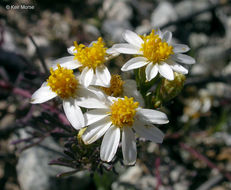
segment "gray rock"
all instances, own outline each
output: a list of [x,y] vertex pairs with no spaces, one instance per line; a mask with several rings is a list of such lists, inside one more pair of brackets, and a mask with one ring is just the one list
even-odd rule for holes
[[[22,190],[47,190],[54,189],[58,190],[71,189],[75,190],[77,186],[79,190],[86,188],[89,182],[89,177],[87,177],[85,172],[78,173],[73,177],[63,179],[55,178],[58,173],[69,171],[72,169],[59,166],[51,166],[47,164],[52,160],[60,157],[61,147],[54,142],[51,137],[47,137],[41,144],[43,146],[35,146],[24,151],[20,156],[17,165],[17,172],[18,180]],[[72,182],[70,183],[70,178],[72,178]],[[43,147],[49,147],[48,148]]]
[[153,153],[157,148],[158,150],[158,145],[157,144],[153,142],[149,142],[148,146],[147,147],[147,152],[149,153]]
[[226,40],[225,39],[224,44],[228,47],[230,47],[231,36],[231,32],[227,32],[230,31],[231,31],[231,16],[224,18],[223,19],[225,24],[226,30],[227,31],[226,34],[225,38]]
[[177,15],[181,18],[185,17],[196,12],[205,8],[209,6],[210,4],[208,0],[197,1],[195,0],[189,0],[185,1],[180,1],[177,5],[176,3],[175,9],[177,13]]
[[126,28],[131,30],[131,26],[129,22],[127,21],[120,21],[108,19],[104,21],[102,25],[102,30],[108,40],[111,40],[115,42],[121,42],[122,40],[122,34]]
[[152,13],[152,11],[153,11],[155,7],[155,3],[154,3],[151,1],[145,1],[135,0],[131,0],[130,2],[135,10],[135,13],[136,11],[139,15],[141,19],[150,17],[150,13]]
[[129,6],[125,0],[116,1],[112,0],[104,0],[103,5],[103,12],[105,16],[109,19],[113,19],[119,21],[124,21],[128,20],[132,18],[132,11],[131,6]]
[[[49,52],[51,47],[48,40],[45,37],[41,36],[33,36],[33,38],[39,48],[39,49],[41,52],[43,56],[47,56],[48,52]],[[34,56],[36,53],[36,48],[32,42],[29,38],[26,38],[27,54],[30,56]]]
[[157,180],[154,176],[150,175],[146,175],[142,177],[138,182],[138,189],[142,189],[149,190],[155,189],[157,184]]
[[103,21],[102,26],[102,30],[104,34],[105,32],[106,37],[109,41],[120,42],[122,41],[122,35],[121,35],[124,31],[126,29],[131,29],[131,26],[129,21],[132,17],[132,11],[131,6],[128,5],[128,1],[126,0],[115,1],[113,0],[104,0],[103,4],[102,15],[103,15],[107,18]]
[[224,68],[222,73],[225,75],[230,75],[231,73],[231,62],[229,62],[229,64],[225,67]]
[[142,175],[142,168],[137,164],[133,167],[131,167],[121,173],[120,176],[116,182],[112,183],[112,190],[134,190],[137,188],[135,186],[140,179]]
[[[141,176],[138,178],[135,177],[136,181],[133,180],[132,182],[127,181],[118,181],[113,183],[112,186],[112,190],[137,190],[135,189],[150,190],[155,189],[157,184],[157,181],[155,177],[151,175],[143,175],[145,176]],[[130,179],[132,179],[131,177]]]
[[189,40],[190,46],[192,49],[196,49],[197,48],[205,45],[208,44],[209,40],[209,37],[206,35],[202,33],[191,33],[189,37]]
[[[212,73],[217,74],[221,73],[221,72],[224,67],[226,63],[226,61],[229,55],[227,51],[222,45],[220,45],[208,46],[200,49],[200,50],[196,59],[197,65],[196,63],[192,69],[192,73],[195,74],[210,74]],[[199,69],[197,68],[200,67]]]
[[142,174],[142,170],[140,166],[137,163],[135,166],[128,169],[127,170],[127,171],[120,176],[119,179],[120,182],[125,182],[133,184],[135,184],[139,178],[140,178]]
[[173,185],[173,189],[182,190],[188,190],[189,189],[188,186],[189,188],[189,183],[185,181],[186,182],[183,182],[177,183]]
[[223,132],[218,132],[214,134],[214,136],[216,139],[217,140],[218,140],[225,143],[227,146],[231,146],[231,135],[227,134],[229,133]]
[[2,37],[4,40],[1,46],[2,48],[3,49],[9,51],[13,51],[15,52],[17,48],[16,49],[15,40],[15,35],[16,35],[10,28],[6,27],[4,27],[4,31],[2,35]]
[[230,85],[226,84],[219,82],[221,83],[211,83],[207,85],[208,90],[211,95],[216,97],[225,98],[231,98],[231,89]]
[[175,182],[179,180],[180,176],[185,172],[184,170],[186,169],[181,166],[177,166],[170,172],[170,176],[171,180]]
[[136,190],[136,187],[130,184],[115,182],[111,184],[113,185],[111,186],[112,190]]
[[56,38],[67,39],[69,36],[71,29],[69,23],[64,19],[63,18],[61,14],[56,13],[52,15],[52,19],[51,22],[53,22],[53,26],[52,29],[54,33],[54,35]]
[[196,190],[205,190],[210,189],[215,185],[219,183],[220,183],[220,182],[223,178],[224,177],[220,174],[217,174],[219,175],[213,176],[204,183],[197,188]]
[[141,35],[149,33],[152,29],[152,28],[149,21],[147,20],[146,20],[141,24],[143,25],[138,26],[135,31],[136,31],[137,34],[141,34]]
[[89,39],[89,41],[92,41],[96,39],[100,36],[100,33],[96,26],[95,26],[91,24],[84,24],[83,27],[84,31],[86,34],[87,35],[87,39]]
[[151,15],[151,26],[155,28],[157,28],[171,21],[175,21],[177,19],[177,15],[175,10],[171,3],[167,2],[163,1],[165,2],[161,2],[158,6],[153,12]]

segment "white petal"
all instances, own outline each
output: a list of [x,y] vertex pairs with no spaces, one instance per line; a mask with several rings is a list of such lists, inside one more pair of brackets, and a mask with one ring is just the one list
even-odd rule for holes
[[107,106],[102,102],[98,99],[94,98],[79,98],[75,100],[78,106],[79,105],[81,107],[92,109],[93,108],[97,108],[101,109],[108,108],[108,106]]
[[81,64],[76,60],[74,60],[74,56],[69,56],[65,57],[58,59],[54,61],[53,62],[52,67],[54,70],[57,69],[57,64],[60,64],[60,66],[68,69],[75,69],[81,66]]
[[136,143],[135,136],[131,128],[129,127],[125,127],[123,128],[122,137],[122,151],[124,160],[124,164],[127,165],[134,165],[136,161],[137,154]]
[[190,64],[195,64],[195,59],[187,55],[183,54],[175,54],[171,56],[173,57],[172,58],[176,61],[181,62],[179,63]]
[[83,135],[82,136],[82,140],[83,140],[85,144],[90,144],[94,142],[104,135],[107,130],[108,130],[112,123],[110,120],[111,119],[105,120],[106,119],[99,121],[93,124],[88,127],[87,128]]
[[78,105],[76,105],[74,101],[66,100],[64,100],[63,103],[63,108],[67,118],[73,127],[78,130],[79,129],[80,129],[85,126],[84,117],[81,110]]
[[171,43],[170,42],[172,38],[172,33],[169,31],[167,31],[163,33],[163,35],[162,40],[166,41],[167,43]]
[[115,56],[120,54],[119,53],[118,51],[115,50],[117,49],[111,48],[107,49],[106,52],[107,54],[111,54]]
[[106,100],[105,96],[103,92],[97,88],[95,88],[91,86],[87,87],[87,88],[81,85],[79,85],[77,91],[78,98],[79,97],[81,97],[85,98],[92,97],[100,99],[101,101],[105,101]]
[[171,64],[171,68],[176,72],[178,72],[184,74],[188,74],[188,70],[182,66],[176,63],[172,65]]
[[169,122],[169,121],[166,114],[162,112],[156,110],[148,109],[137,109],[137,113],[138,117],[139,120],[146,121],[150,123],[159,124],[165,124]]
[[139,102],[139,106],[142,107],[144,106],[144,101],[142,96],[138,90],[137,89],[136,81],[132,80],[126,80],[124,81],[123,90],[123,95],[129,97],[134,97],[134,100],[138,102]]
[[190,49],[187,45],[181,44],[173,44],[173,52],[176,53],[184,53],[190,50]]
[[[75,98],[75,101],[78,106],[86,108],[108,108],[108,105],[107,107],[106,102],[104,102],[89,91],[88,90],[88,94],[84,97],[79,97],[79,96]],[[77,91],[80,92],[80,91],[81,90]],[[81,94],[83,94],[82,91]]]
[[126,30],[123,34],[123,38],[129,43],[139,48],[141,47],[142,43],[144,43],[144,42],[140,36],[133,32],[129,30]]
[[112,160],[117,150],[119,144],[120,138],[120,129],[114,126],[111,126],[107,131],[105,135],[104,136],[101,146],[100,150],[100,154],[101,160],[109,162]]
[[134,128],[138,135],[148,140],[152,141],[156,143],[161,143],[163,142],[164,134],[163,132],[154,126],[148,125],[150,126],[144,126],[141,122],[137,122],[137,120],[134,124],[133,128]]
[[162,40],[163,35],[162,37],[162,33],[160,29],[158,28],[159,29],[155,30],[155,34],[159,35],[159,36]]
[[120,43],[122,44],[116,44],[111,47],[117,51],[117,52],[127,54],[134,54],[138,55],[143,53],[139,50],[141,49],[137,47],[130,44],[124,43]]
[[67,48],[68,53],[73,55],[78,52],[77,51],[77,49],[76,51],[75,46],[70,46],[72,47]]
[[109,106],[113,104],[115,102],[113,101],[118,101],[119,98],[110,96],[107,96],[107,98],[109,105],[108,103]]
[[103,102],[107,102],[107,98],[105,97],[107,97],[104,93],[103,91],[98,88],[92,87],[94,86],[89,86],[88,88],[88,92],[89,91],[95,95],[93,96],[96,96],[99,100]]
[[121,69],[122,71],[126,71],[135,69],[145,66],[147,63],[148,65],[148,60],[144,57],[137,57],[133,58],[126,62]]
[[[74,61],[61,64],[60,65],[60,66],[68,69],[72,69],[72,70],[80,67],[81,65],[81,64],[74,60]],[[56,69],[57,69],[57,67],[53,68]]]
[[110,83],[109,86],[107,83],[107,85],[101,82],[101,80],[97,79],[99,78],[95,76],[97,75],[94,75],[92,81],[90,85],[98,86],[105,87],[110,87]]
[[94,72],[92,68],[88,69],[90,68],[86,67],[82,70],[80,77],[80,83],[86,87],[88,87],[92,81],[94,73]]
[[162,62],[164,63],[158,64],[159,73],[165,78],[169,80],[173,80],[174,78],[174,74],[171,67],[166,63]]
[[109,114],[107,113],[111,110],[109,109],[94,109],[96,110],[91,110],[85,113],[84,115],[86,123],[86,126],[91,125],[91,124],[103,119],[107,117],[108,117]]
[[77,91],[77,95],[78,95],[75,99],[75,101],[79,102],[77,104],[82,107],[89,108],[108,108],[111,104],[111,102],[109,102],[105,94],[99,89],[95,88],[91,86],[87,87],[89,88],[84,88],[80,86],[79,87]]
[[145,71],[146,75],[146,79],[149,81],[156,77],[156,76],[158,73],[158,66],[156,64],[150,63],[146,66]]
[[31,98],[31,102],[32,104],[36,104],[43,103],[57,96],[57,94],[51,90],[49,86],[47,86],[47,82],[44,82],[39,89],[34,92]]
[[88,47],[92,47],[93,45],[94,44],[98,42],[96,41],[92,41],[88,46]]
[[109,85],[108,86],[110,85],[111,75],[109,71],[106,66],[102,65],[102,66],[96,68],[96,77],[101,81],[100,85],[101,83],[103,86],[107,85],[105,86]]

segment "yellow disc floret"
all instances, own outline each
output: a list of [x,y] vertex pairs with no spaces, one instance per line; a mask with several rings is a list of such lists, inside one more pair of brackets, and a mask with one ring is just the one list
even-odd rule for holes
[[88,47],[84,46],[86,45],[80,44],[78,46],[77,42],[74,42],[75,48],[77,51],[78,52],[74,54],[76,59],[82,64],[82,67],[87,67],[95,69],[95,68],[99,66],[105,62],[106,48],[102,38],[100,37],[99,37],[97,42],[93,43],[92,46]]
[[144,42],[140,50],[141,51],[143,52],[143,56],[147,58],[150,62],[154,63],[158,63],[167,59],[168,59],[171,54],[173,54],[173,47],[171,46],[166,42],[162,41],[159,35],[155,34],[155,32],[153,29],[152,31],[149,35],[145,36],[141,36]]
[[50,86],[51,90],[57,94],[57,95],[63,99],[69,98],[71,97],[75,97],[76,92],[78,85],[78,81],[73,73],[73,70],[68,69],[61,67],[58,63],[58,68],[55,70],[54,71],[51,67],[50,71],[51,75],[49,77],[47,81],[48,82],[48,86]]
[[110,83],[110,87],[109,88],[103,87],[102,88],[105,93],[110,96],[118,97],[122,96],[123,90],[123,86],[124,82],[121,78],[120,75],[112,75]]
[[124,99],[119,99],[112,104],[110,108],[111,110],[110,115],[112,123],[117,127],[122,128],[126,126],[132,126],[134,121],[134,117],[136,113],[136,109],[138,108],[139,103],[133,101],[133,98],[128,98],[126,95]]

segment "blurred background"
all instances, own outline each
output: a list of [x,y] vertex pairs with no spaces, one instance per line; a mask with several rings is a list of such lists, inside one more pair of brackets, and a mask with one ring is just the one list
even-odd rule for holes
[[[61,190],[91,189],[104,190],[139,190],[226,190],[231,189],[231,87],[231,1],[227,0],[87,0],[69,0],[61,1],[41,0],[37,1],[33,0],[0,0],[0,164],[0,190],[48,190],[52,189]],[[57,178],[56,175],[70,170],[70,168],[53,166],[48,165],[49,162],[63,155],[64,133],[60,135],[59,130],[54,131],[49,122],[60,127],[65,124],[65,118],[56,100],[47,104],[32,106],[29,102],[31,95],[47,77],[46,67],[50,66],[52,60],[68,55],[67,47],[73,45],[73,41],[86,44],[102,36],[109,46],[122,41],[122,33],[126,28],[141,34],[149,33],[154,28],[159,28],[173,32],[173,40],[177,43],[188,44],[191,48],[189,55],[195,58],[197,63],[191,67],[181,94],[163,107],[170,120],[169,125],[161,126],[161,130],[166,134],[163,144],[159,145],[149,142],[140,141],[138,145],[139,149],[137,163],[132,167],[125,167],[118,161],[112,171],[104,171],[100,173],[93,173],[87,168],[68,177]],[[124,79],[133,77],[133,73],[121,73],[120,68],[129,57],[125,56],[119,56],[108,65],[112,73],[120,73]],[[43,118],[47,118],[48,123],[44,123]],[[54,120],[54,116],[60,120]]]

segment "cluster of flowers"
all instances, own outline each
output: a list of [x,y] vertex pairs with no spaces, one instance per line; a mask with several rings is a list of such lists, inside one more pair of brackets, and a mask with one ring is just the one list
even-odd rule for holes
[[[189,47],[187,45],[171,43],[172,33],[168,31],[163,33],[159,30],[154,30],[148,35],[142,36],[128,30],[124,32],[123,37],[127,43],[114,44],[111,48],[107,49],[101,37],[94,41],[87,47],[85,45],[74,42],[74,46],[68,48],[68,53],[72,55],[56,60],[50,70],[50,76],[32,96],[31,103],[36,104],[45,102],[57,96],[63,100],[63,108],[67,118],[73,127],[77,130],[82,130],[81,140],[86,144],[90,144],[96,141],[103,136],[100,151],[100,156],[101,160],[109,162],[113,159],[117,151],[122,133],[122,152],[125,165],[133,165],[136,161],[137,154],[136,143],[136,133],[138,136],[157,143],[162,143],[164,135],[154,124],[165,124],[169,122],[166,114],[160,111],[145,108],[150,106],[143,99],[145,95],[140,93],[135,80],[122,80],[119,75],[111,75],[108,69],[104,64],[121,53],[134,55],[134,57],[125,63],[121,69],[123,71],[128,71],[136,69],[143,69],[145,76],[144,80],[146,84],[158,77],[164,78],[170,81],[174,80],[176,73],[187,74],[188,70],[180,64],[195,64],[195,59],[182,53],[189,51]],[[73,72],[74,69],[78,69],[77,76]],[[85,108],[85,112],[80,108]]]

